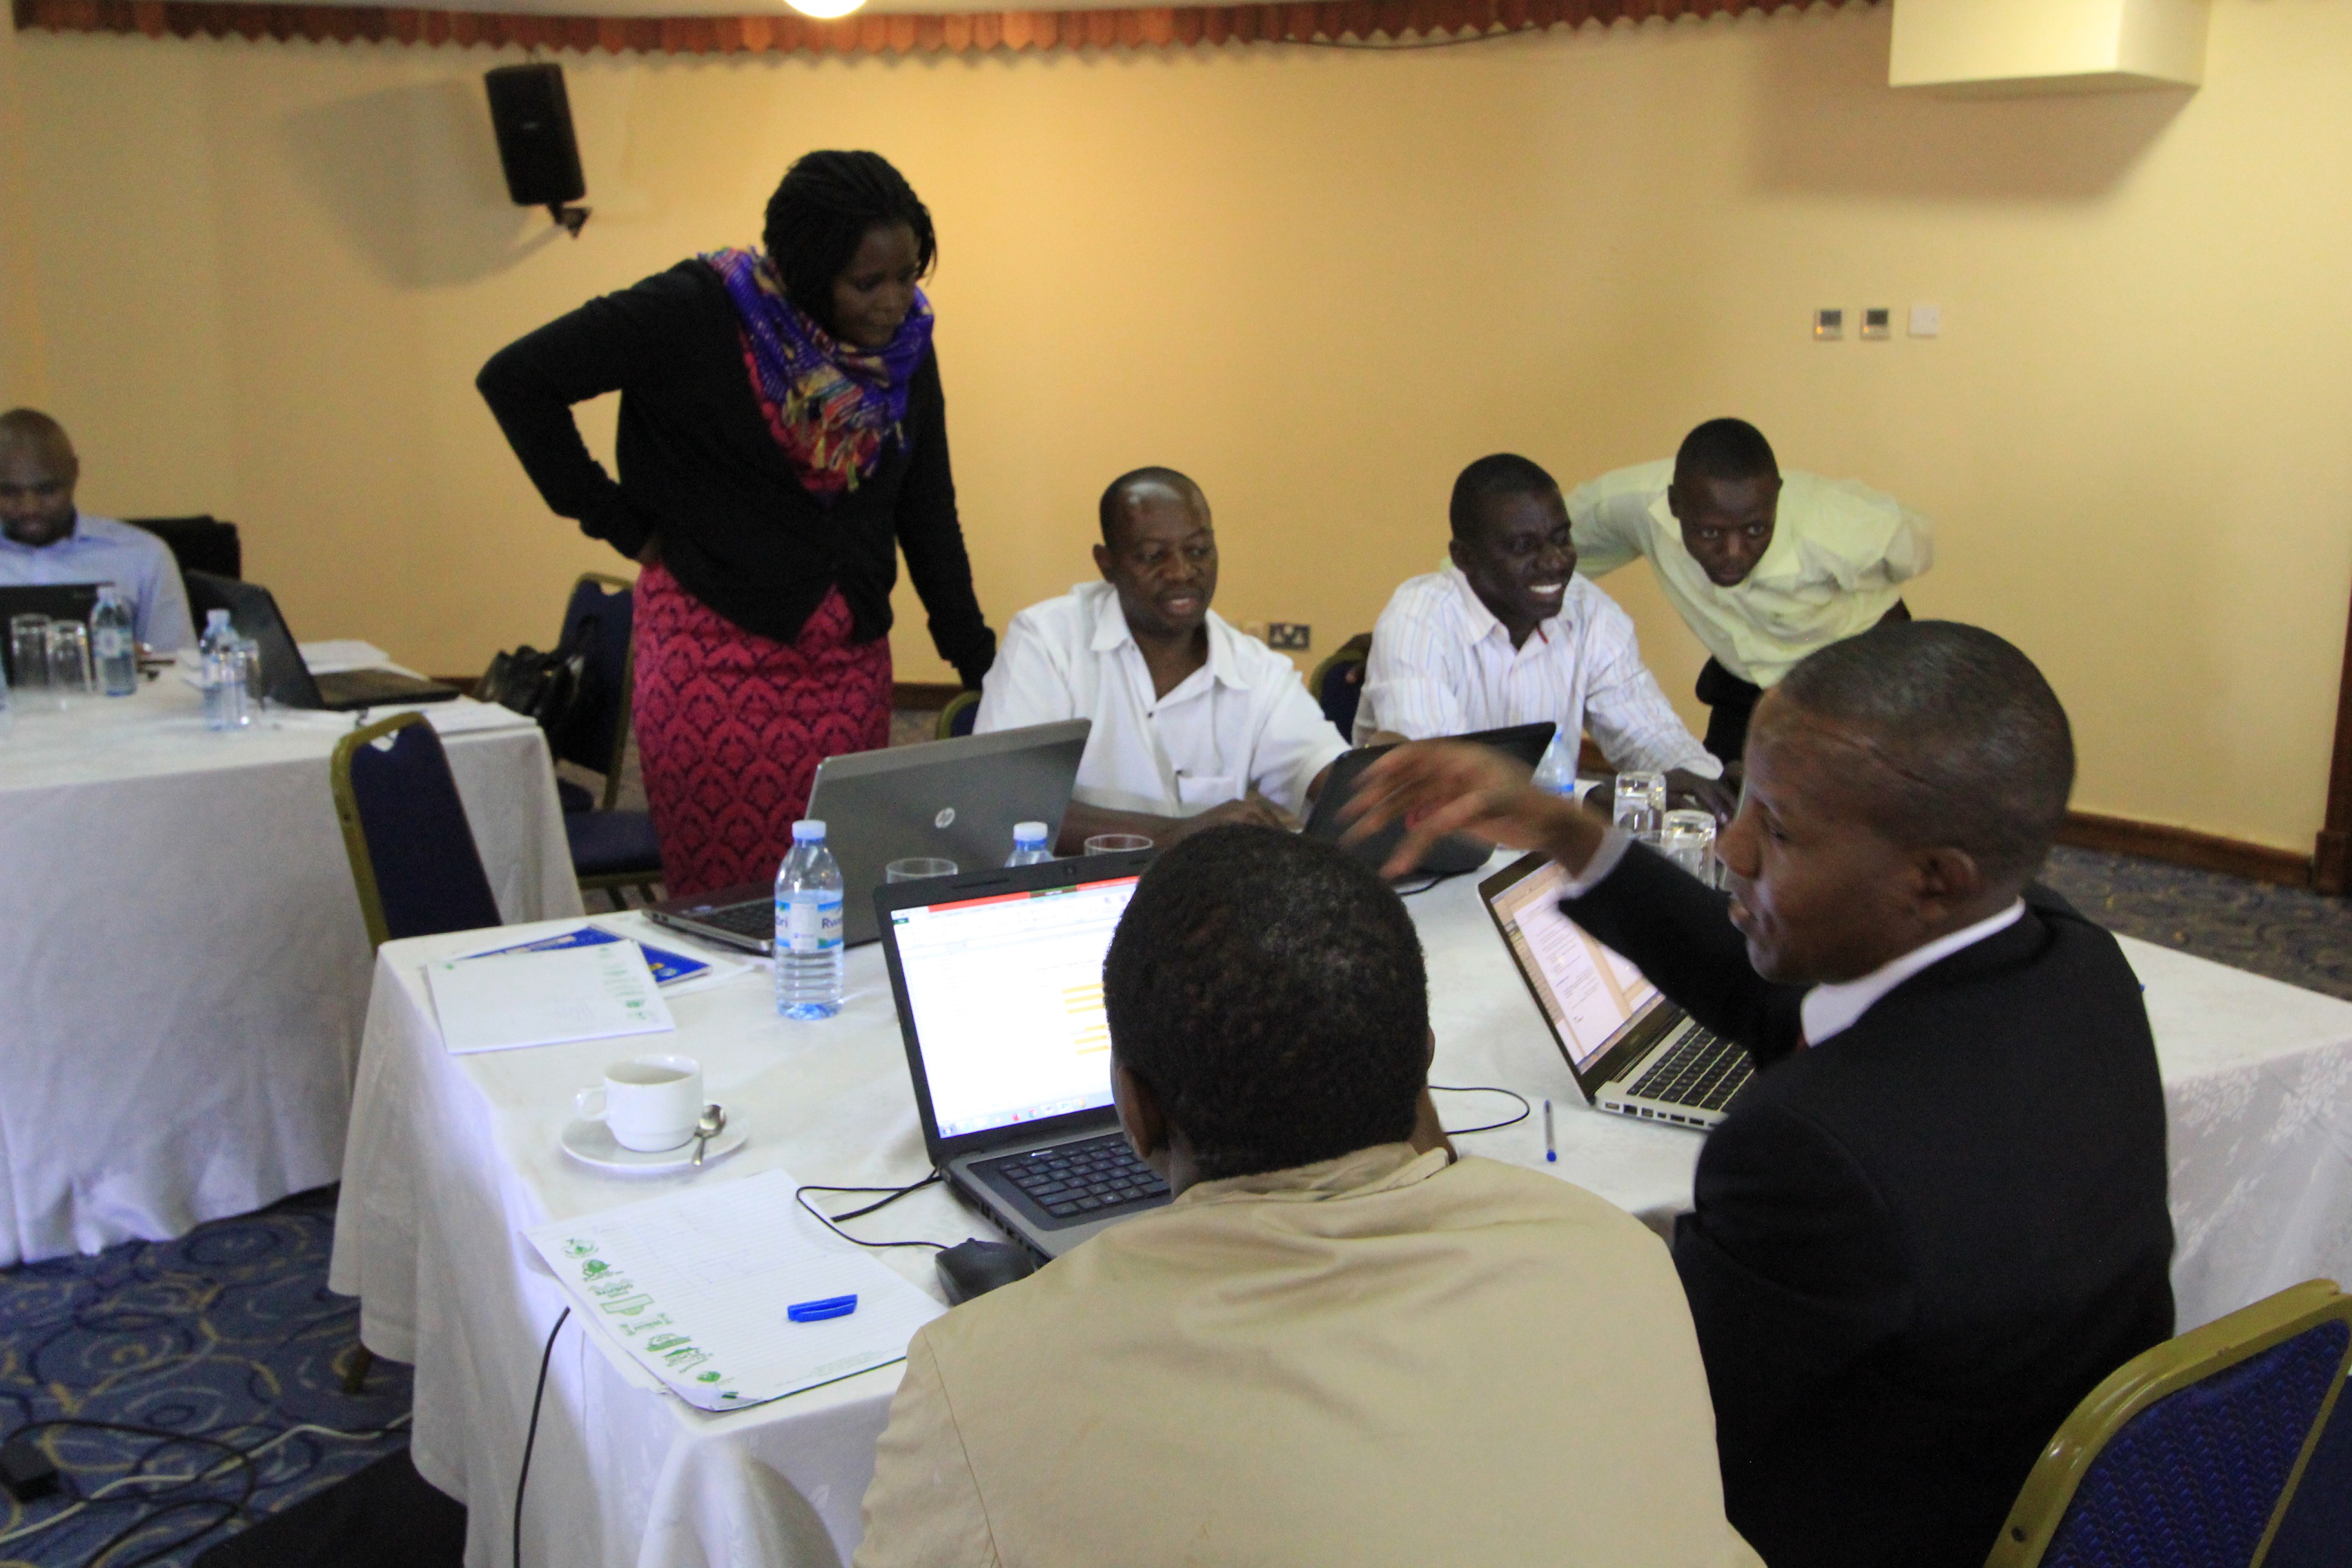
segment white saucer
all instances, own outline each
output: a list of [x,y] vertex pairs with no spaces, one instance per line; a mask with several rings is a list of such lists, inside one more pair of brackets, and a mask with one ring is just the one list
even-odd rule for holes
[[[561,1146],[569,1156],[596,1169],[622,1174],[662,1173],[690,1168],[695,1152],[694,1138],[676,1149],[646,1152],[628,1150],[617,1144],[604,1122],[575,1119],[569,1122],[561,1135]],[[721,1160],[745,1144],[749,1134],[739,1125],[731,1123],[709,1140],[703,1158],[706,1166]]]

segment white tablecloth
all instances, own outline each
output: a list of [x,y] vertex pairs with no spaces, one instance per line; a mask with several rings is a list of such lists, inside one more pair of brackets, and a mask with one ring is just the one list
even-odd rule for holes
[[[253,731],[224,736],[203,729],[199,697],[168,674],[125,699],[89,699],[67,714],[19,712],[0,752],[0,1267],[141,1238],[159,1240],[337,1179],[372,961],[329,788],[328,755],[352,716],[279,711]],[[441,705],[449,760],[503,915],[519,921],[578,912],[580,907],[544,742],[535,726],[470,701]]]
[[[541,1350],[563,1302],[518,1231],[697,1182],[726,1182],[782,1164],[805,1183],[901,1184],[927,1168],[879,948],[851,952],[845,1011],[824,1024],[785,1024],[773,1015],[764,972],[672,1001],[677,1034],[626,1045],[688,1052],[702,1060],[709,1092],[751,1136],[742,1152],[694,1176],[608,1179],[569,1162],[556,1144],[573,1092],[625,1051],[611,1041],[454,1058],[442,1051],[421,972],[427,958],[482,946],[481,938],[449,937],[386,945],[367,1022],[331,1285],[362,1299],[362,1338],[380,1353],[417,1365],[414,1459],[425,1479],[469,1505],[469,1564],[506,1561],[515,1482]],[[526,1498],[525,1560],[589,1568],[761,1568],[846,1562],[860,1535],[858,1507],[898,1371],[891,1367],[745,1413],[705,1416],[618,1370],[573,1322],[557,1344]],[[2298,1279],[2352,1271],[2352,1005],[2128,940],[2124,946],[2147,985],[2170,1105],[2179,1325],[2184,1331]],[[1590,1111],[1477,903],[1474,879],[1457,879],[1411,901],[1428,954],[1440,1085],[1505,1085],[1556,1105],[1559,1163],[1544,1164],[1540,1114],[1462,1146],[1571,1179],[1662,1226],[1688,1204],[1698,1136]],[[863,1237],[957,1239],[982,1229],[953,1199],[933,1188],[855,1225]],[[1440,1094],[1447,1126],[1496,1121],[1515,1108],[1500,1095]],[[928,1251],[877,1255],[936,1295]]]

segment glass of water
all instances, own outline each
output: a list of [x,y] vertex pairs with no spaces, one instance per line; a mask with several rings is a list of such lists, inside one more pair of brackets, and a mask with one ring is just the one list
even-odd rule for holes
[[1154,841],[1146,836],[1128,834],[1106,834],[1089,837],[1084,841],[1084,851],[1087,856],[1131,853],[1150,849]]
[[1644,842],[1656,844],[1663,826],[1666,798],[1666,786],[1664,773],[1656,771],[1618,772],[1614,783],[1612,816],[1615,825]]
[[44,689],[47,683],[47,630],[51,623],[49,616],[38,614],[22,614],[10,618],[10,663],[15,675],[14,685],[20,690]]
[[1703,810],[1679,809],[1664,813],[1659,847],[1666,858],[1710,888],[1717,885],[1714,848],[1716,824],[1713,815]]
[[267,708],[267,689],[264,682],[261,652],[258,643],[251,638],[239,637],[236,644],[246,699],[239,714],[238,728],[250,728]]
[[89,628],[76,621],[52,621],[46,629],[47,656],[49,694],[60,711],[76,700],[91,695],[95,689]]
[[957,863],[941,858],[908,858],[888,862],[885,867],[886,883],[896,883],[918,879],[956,876],[960,869]]

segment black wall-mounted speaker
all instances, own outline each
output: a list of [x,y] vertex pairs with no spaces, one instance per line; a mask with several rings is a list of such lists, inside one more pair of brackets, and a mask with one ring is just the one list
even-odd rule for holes
[[559,208],[585,195],[585,189],[561,64],[528,63],[494,68],[486,73],[485,83],[503,173],[512,200],[519,205]]

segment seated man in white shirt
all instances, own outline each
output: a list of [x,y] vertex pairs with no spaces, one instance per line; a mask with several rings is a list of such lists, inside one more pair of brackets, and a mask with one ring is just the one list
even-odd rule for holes
[[132,610],[134,637],[157,651],[173,651],[194,641],[183,579],[168,547],[158,537],[121,521],[81,513],[73,498],[79,473],[78,458],[62,426],[47,414],[21,407],[0,414],[0,585],[114,583]]
[[1237,820],[1293,826],[1347,744],[1322,713],[1290,662],[1212,613],[1219,565],[1209,504],[1194,482],[1171,469],[1150,468],[1125,474],[1106,489],[1099,507],[1103,542],[1093,551],[1103,582],[1076,585],[1069,595],[1028,607],[1013,619],[983,684],[975,733],[1086,717],[1094,724],[1059,840],[1064,853],[1075,852],[1087,837],[1108,832],[1137,832],[1163,845],[1203,826]]
[[1664,594],[1710,654],[1696,693],[1711,710],[1706,745],[1727,764],[1739,762],[1755,702],[1806,654],[1886,622],[1910,618],[1897,586],[1933,563],[1929,521],[1889,497],[1852,480],[1833,481],[1793,470],[1784,474],[1763,435],[1745,420],[1720,417],[1693,428],[1674,458],[1618,470],[1577,488],[1567,503],[1584,571],[1595,578],[1646,555]]
[[1532,1170],[1452,1152],[1427,1107],[1431,1041],[1424,957],[1403,903],[1370,871],[1332,845],[1240,826],[1193,836],[1158,858],[1124,912],[1102,968],[1114,1096],[1128,1140],[1174,1189],[1173,1203],[1113,1226],[1032,1276],[961,1305],[916,1333],[877,1456],[856,1568],[1176,1568],[1180,1564],[1283,1564],[1286,1568],[1758,1567],[1724,1516],[1710,1401],[1693,1328],[1664,1246],[1638,1221],[1588,1192]]
[[1523,457],[1499,453],[1471,463],[1455,480],[1449,509],[1452,533],[1447,567],[1402,584],[1376,623],[1355,732],[1359,744],[1436,738],[1550,720],[1572,747],[1588,727],[1612,767],[1664,773],[1671,800],[1728,816],[1736,798],[1719,783],[1724,767],[1682,723],[1643,662],[1631,618],[1577,570],[1578,555],[1559,486],[1543,468]]

